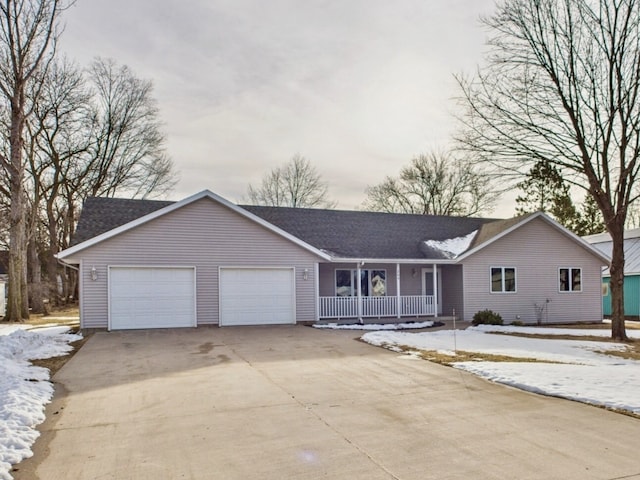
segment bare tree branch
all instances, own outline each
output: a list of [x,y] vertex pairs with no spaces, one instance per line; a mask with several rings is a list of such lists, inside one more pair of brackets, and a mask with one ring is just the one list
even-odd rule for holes
[[364,210],[402,213],[444,215],[470,216],[491,210],[499,194],[492,184],[490,177],[482,173],[468,162],[455,158],[448,153],[432,153],[420,155],[412,160],[409,166],[403,168],[398,178],[388,177],[380,184],[368,187],[366,191],[367,198],[363,205]]
[[622,248],[623,232],[629,206],[640,194],[636,181],[640,167],[640,0],[506,0],[498,5],[496,14],[483,20],[492,33],[487,64],[471,79],[458,77],[466,113],[461,119],[463,127],[458,139],[463,148],[505,180],[521,178],[536,162],[543,161],[555,166],[569,183],[585,190],[594,200],[614,241],[613,258],[611,263],[613,311],[612,336],[625,339],[622,293],[624,258]]
[[297,154],[285,165],[272,170],[264,177],[260,185],[256,187],[249,185],[248,190],[248,202],[255,205],[284,206],[299,208],[319,207],[326,208],[335,207],[336,203],[327,199],[328,185],[322,181],[320,176],[308,160]]

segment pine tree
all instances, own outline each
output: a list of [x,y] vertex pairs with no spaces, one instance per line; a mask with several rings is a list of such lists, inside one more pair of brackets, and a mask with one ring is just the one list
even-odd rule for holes
[[604,232],[606,229],[602,218],[602,214],[595,201],[591,195],[588,194],[581,206],[581,210],[578,221],[576,223],[574,231],[577,235],[582,236],[595,234]]
[[569,193],[569,188],[558,169],[547,161],[539,161],[531,168],[526,178],[516,186],[524,192],[515,199],[517,204],[516,213],[520,215],[537,211],[541,211],[549,214],[568,229],[574,230],[579,220],[580,215],[577,211]]

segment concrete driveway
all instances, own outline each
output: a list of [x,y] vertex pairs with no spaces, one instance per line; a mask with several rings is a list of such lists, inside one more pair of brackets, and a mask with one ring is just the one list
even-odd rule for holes
[[31,459],[19,464],[15,479],[323,479],[640,479],[639,446],[640,420],[569,401],[533,395],[478,379],[470,374],[397,354],[356,341],[358,333],[297,327],[212,328],[96,333],[56,376],[57,392]]

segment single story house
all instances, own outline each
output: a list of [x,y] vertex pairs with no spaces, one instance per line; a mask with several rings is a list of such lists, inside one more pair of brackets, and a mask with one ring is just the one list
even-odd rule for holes
[[207,190],[177,202],[100,198],[90,198],[84,204],[73,245],[58,254],[59,261],[78,269],[81,322],[82,328],[121,329],[272,324],[325,321],[370,321],[452,316],[469,321],[478,310],[490,309],[501,314],[505,322],[543,323],[602,320],[601,268],[609,262],[607,256],[541,212],[507,220],[237,205]]
[[[640,319],[640,228],[626,230],[624,234],[624,250],[625,260],[623,289],[625,317],[632,319]],[[583,237],[588,243],[606,255],[610,257],[612,253],[613,243],[608,233],[603,233]],[[609,287],[610,279],[610,273],[608,267],[603,270],[602,279],[603,303],[603,315],[610,316],[612,312],[611,301],[611,296]]]

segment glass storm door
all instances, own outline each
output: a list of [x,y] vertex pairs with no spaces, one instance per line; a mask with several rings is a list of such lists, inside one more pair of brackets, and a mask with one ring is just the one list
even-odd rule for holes
[[[434,296],[433,272],[433,268],[422,268],[422,294],[428,296]],[[438,296],[437,301],[438,315],[442,315],[442,288],[441,273],[441,269],[436,269],[436,276]]]

